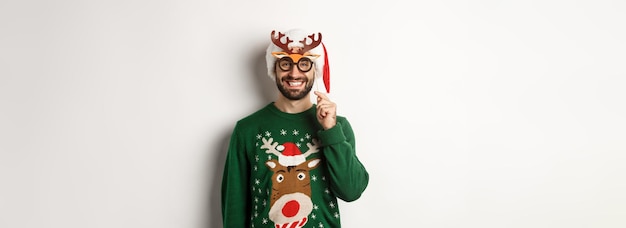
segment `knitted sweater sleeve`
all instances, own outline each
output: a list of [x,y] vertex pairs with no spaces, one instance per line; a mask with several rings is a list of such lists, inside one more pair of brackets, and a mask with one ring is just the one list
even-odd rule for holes
[[240,127],[236,125],[231,137],[228,150],[222,179],[221,200],[222,209],[223,227],[238,228],[249,227],[250,210],[249,199],[250,195],[248,187],[250,175],[248,161],[246,153],[244,140],[240,132]]
[[355,148],[355,137],[350,123],[344,117],[338,117],[336,126],[327,130],[319,131],[317,136],[319,137],[331,180],[331,190],[335,193],[337,197],[347,202],[357,200],[365,190],[369,181],[369,176],[367,171],[356,155]]

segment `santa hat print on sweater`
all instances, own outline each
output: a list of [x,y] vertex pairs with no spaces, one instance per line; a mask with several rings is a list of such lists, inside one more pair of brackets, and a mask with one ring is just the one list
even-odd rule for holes
[[296,166],[306,161],[306,156],[302,154],[300,150],[297,145],[291,142],[287,142],[283,144],[278,146],[277,148],[279,151],[282,150],[282,152],[278,160],[280,164],[287,167],[290,166]]
[[269,45],[266,51],[266,61],[268,72],[268,76],[274,80],[275,78],[274,65],[277,59],[276,53],[279,53],[291,57],[294,62],[303,57],[311,59],[314,63],[316,70],[315,78],[322,79],[327,94],[330,92],[330,76],[327,52],[325,46],[322,42],[322,33],[308,33],[300,29],[293,29],[283,33],[276,31],[272,31],[270,35],[272,41]]

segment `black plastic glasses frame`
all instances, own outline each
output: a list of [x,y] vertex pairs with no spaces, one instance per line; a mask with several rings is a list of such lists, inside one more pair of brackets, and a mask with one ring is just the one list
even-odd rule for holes
[[[302,72],[306,72],[310,71],[313,67],[314,62],[308,58],[304,57],[299,59],[296,65],[298,69]],[[289,57],[283,57],[277,61],[278,67],[283,71],[291,71],[293,68],[294,63],[292,59]]]

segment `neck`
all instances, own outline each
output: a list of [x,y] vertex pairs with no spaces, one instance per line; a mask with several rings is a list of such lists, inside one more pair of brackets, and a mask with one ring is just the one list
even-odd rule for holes
[[281,111],[287,113],[298,113],[303,112],[307,110],[312,107],[313,103],[311,102],[309,96],[311,95],[308,95],[303,98],[299,100],[290,100],[279,94],[279,98],[275,101],[274,105]]

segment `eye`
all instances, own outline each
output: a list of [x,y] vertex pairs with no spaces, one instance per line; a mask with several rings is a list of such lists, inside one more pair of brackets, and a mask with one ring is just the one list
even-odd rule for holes
[[282,183],[280,182],[284,181],[284,176],[282,174],[278,174],[276,177],[276,181],[279,183]]
[[300,61],[300,62],[299,64],[301,68],[306,68],[310,67],[311,63],[308,61]]
[[287,71],[291,70],[292,64],[293,66],[293,61],[289,58],[288,57],[284,57],[278,61],[278,66],[281,70],[286,71]]
[[300,60],[299,63],[302,66],[310,66],[312,65],[312,61],[311,60],[307,58],[304,58]]
[[304,180],[306,176],[307,175],[303,172],[301,172],[297,174],[297,178],[300,180]]
[[280,66],[282,68],[287,68],[291,66],[291,63],[287,61],[281,61]]

